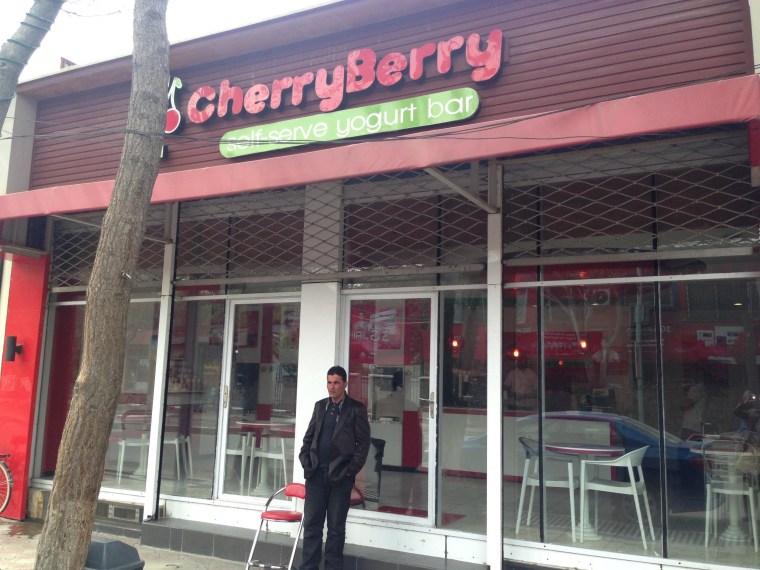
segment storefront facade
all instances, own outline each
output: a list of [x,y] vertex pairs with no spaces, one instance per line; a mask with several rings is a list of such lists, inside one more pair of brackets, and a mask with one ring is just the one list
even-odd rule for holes
[[[744,1],[594,2],[394,2],[392,11],[371,0],[348,1],[173,47],[165,149],[134,285],[122,393],[111,436],[101,494],[111,500],[142,505],[145,520],[168,517],[254,529],[265,498],[281,483],[303,478],[295,457],[315,400],[324,396],[324,371],[337,361],[349,370],[351,395],[368,405],[374,445],[349,518],[348,543],[491,565],[511,560],[561,567],[752,567],[759,563],[750,506],[756,500],[757,474],[732,471],[738,494],[721,494],[705,452],[704,435],[738,433],[741,420],[731,413],[746,392],[758,393],[759,236],[758,141],[754,123],[760,116],[760,83],[754,74],[751,5]],[[86,287],[119,156],[129,90],[129,60],[118,60],[29,82],[19,87],[6,187],[0,202],[4,254],[1,325],[25,350],[0,368],[0,402],[25,402],[1,445],[13,446],[14,472],[23,474],[11,515],[23,519],[27,489],[49,489],[79,358]],[[640,450],[641,485],[623,497],[628,467],[591,464],[601,458],[627,460]],[[585,500],[580,483],[593,484],[591,472],[606,482]],[[21,135],[35,123],[33,148]]]

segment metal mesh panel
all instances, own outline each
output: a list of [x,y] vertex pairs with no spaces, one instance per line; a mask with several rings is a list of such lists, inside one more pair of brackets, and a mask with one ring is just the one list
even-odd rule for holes
[[539,157],[504,161],[505,249],[507,258],[558,256],[750,246],[758,243],[758,221],[760,213],[760,191],[751,187],[745,131],[727,134],[599,148],[591,151],[558,153]]
[[[104,212],[73,214],[64,219],[56,219],[53,223],[53,248],[50,283],[52,287],[84,287],[88,284],[93,266],[103,218]],[[149,209],[145,236],[157,238],[155,240],[143,239],[136,273],[133,277],[135,286],[160,282],[163,268],[164,245],[159,241],[163,238],[164,222],[164,207],[153,207]]]
[[[399,174],[332,182],[261,193],[195,201],[183,204],[180,211],[177,280],[237,280],[293,277],[297,279],[315,275],[340,274],[385,268],[388,275],[410,268],[452,266],[485,262],[486,213],[442,183],[424,172],[404,172]],[[467,165],[443,171],[450,180],[481,195],[487,192],[486,172]]]
[[[453,266],[485,262],[487,230],[486,212],[427,173],[417,171],[403,173],[393,176],[382,176],[354,180],[346,187],[344,219],[344,263],[347,271],[371,268],[428,267]],[[486,169],[475,168],[471,171],[470,164],[441,170],[450,181],[484,199],[487,195]]]
[[304,206],[304,189],[288,189],[277,191],[195,201],[181,204],[178,243],[177,280],[221,279],[300,274],[301,264]]
[[[740,280],[733,281],[725,280],[718,284],[714,282],[695,282],[686,284],[688,318],[693,321],[706,322],[716,321],[741,323],[750,314],[756,315],[760,309],[757,296],[758,286],[757,282]],[[733,344],[737,339],[728,339],[729,344]],[[726,334],[731,334],[727,331],[732,327],[727,327]]]

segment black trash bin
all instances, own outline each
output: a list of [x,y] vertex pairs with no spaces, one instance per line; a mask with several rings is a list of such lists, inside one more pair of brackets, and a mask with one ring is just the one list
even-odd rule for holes
[[123,542],[115,540],[92,536],[86,560],[84,570],[143,570],[145,562],[140,559],[136,548]]

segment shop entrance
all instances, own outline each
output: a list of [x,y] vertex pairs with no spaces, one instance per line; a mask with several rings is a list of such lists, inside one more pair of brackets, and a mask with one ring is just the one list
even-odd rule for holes
[[349,395],[367,405],[370,418],[372,444],[367,465],[357,478],[352,507],[377,512],[427,519],[433,525],[434,518],[435,474],[436,440],[435,422],[437,413],[435,379],[436,346],[433,331],[437,330],[436,295],[420,295],[413,297],[391,296],[351,297],[346,304],[349,387]]
[[223,363],[220,433],[224,434],[219,449],[218,495],[267,497],[275,490],[292,480],[293,465],[300,306],[294,302],[256,302],[231,300],[228,304]]

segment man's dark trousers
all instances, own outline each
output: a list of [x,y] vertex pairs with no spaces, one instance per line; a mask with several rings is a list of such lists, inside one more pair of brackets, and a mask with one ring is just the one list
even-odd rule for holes
[[349,509],[353,478],[347,477],[339,483],[330,483],[327,469],[319,468],[305,482],[308,500],[304,514],[303,555],[301,570],[317,570],[321,561],[323,528],[326,514],[328,530],[325,545],[325,570],[343,570],[343,552],[347,514]]

